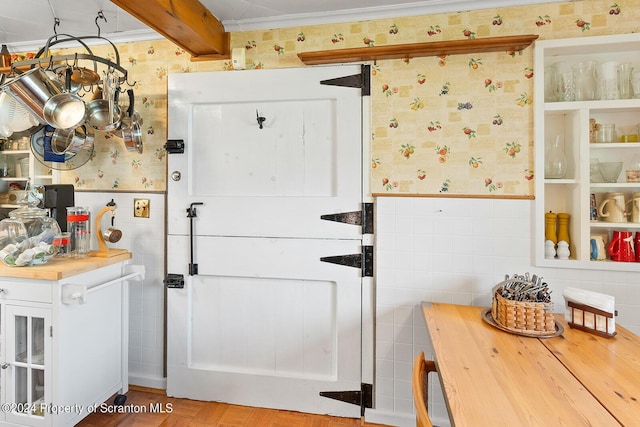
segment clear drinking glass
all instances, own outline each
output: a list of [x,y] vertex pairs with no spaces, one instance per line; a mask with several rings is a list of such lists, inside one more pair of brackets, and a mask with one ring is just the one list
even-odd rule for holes
[[561,100],[567,102],[576,101],[575,92],[575,82],[574,75],[573,71],[567,71],[560,74],[561,96]]

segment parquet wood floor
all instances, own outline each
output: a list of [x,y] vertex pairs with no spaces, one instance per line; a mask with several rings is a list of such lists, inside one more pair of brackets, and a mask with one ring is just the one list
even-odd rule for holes
[[147,427],[165,426],[178,427],[203,427],[207,426],[236,427],[246,426],[267,427],[350,427],[362,426],[376,427],[383,427],[379,424],[365,423],[358,419],[353,419],[270,409],[241,406],[215,402],[205,402],[186,399],[170,398],[165,395],[163,390],[158,390],[132,386],[127,394],[127,400],[122,408],[127,409],[126,413],[114,413],[113,398],[108,399],[106,407],[112,410],[98,410],[81,421],[77,427],[107,427],[124,426]]

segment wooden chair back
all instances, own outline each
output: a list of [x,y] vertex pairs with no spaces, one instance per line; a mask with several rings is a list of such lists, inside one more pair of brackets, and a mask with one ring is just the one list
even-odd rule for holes
[[425,360],[423,351],[415,358],[413,370],[412,384],[414,404],[416,411],[416,427],[433,427],[427,411],[428,405],[428,374],[431,372],[437,372],[434,361],[429,360]]

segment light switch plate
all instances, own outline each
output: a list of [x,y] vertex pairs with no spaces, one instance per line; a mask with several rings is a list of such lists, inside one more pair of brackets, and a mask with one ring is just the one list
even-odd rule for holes
[[149,199],[135,198],[134,201],[134,217],[149,218],[149,213],[150,203]]

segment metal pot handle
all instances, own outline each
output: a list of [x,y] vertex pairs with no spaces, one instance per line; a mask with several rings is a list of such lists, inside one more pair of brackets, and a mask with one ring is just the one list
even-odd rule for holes
[[128,117],[132,117],[134,112],[134,93],[133,89],[128,89],[127,92],[129,99],[129,106],[127,110]]
[[67,67],[65,71],[65,89],[67,92],[71,92],[71,78],[73,71],[71,67]]

